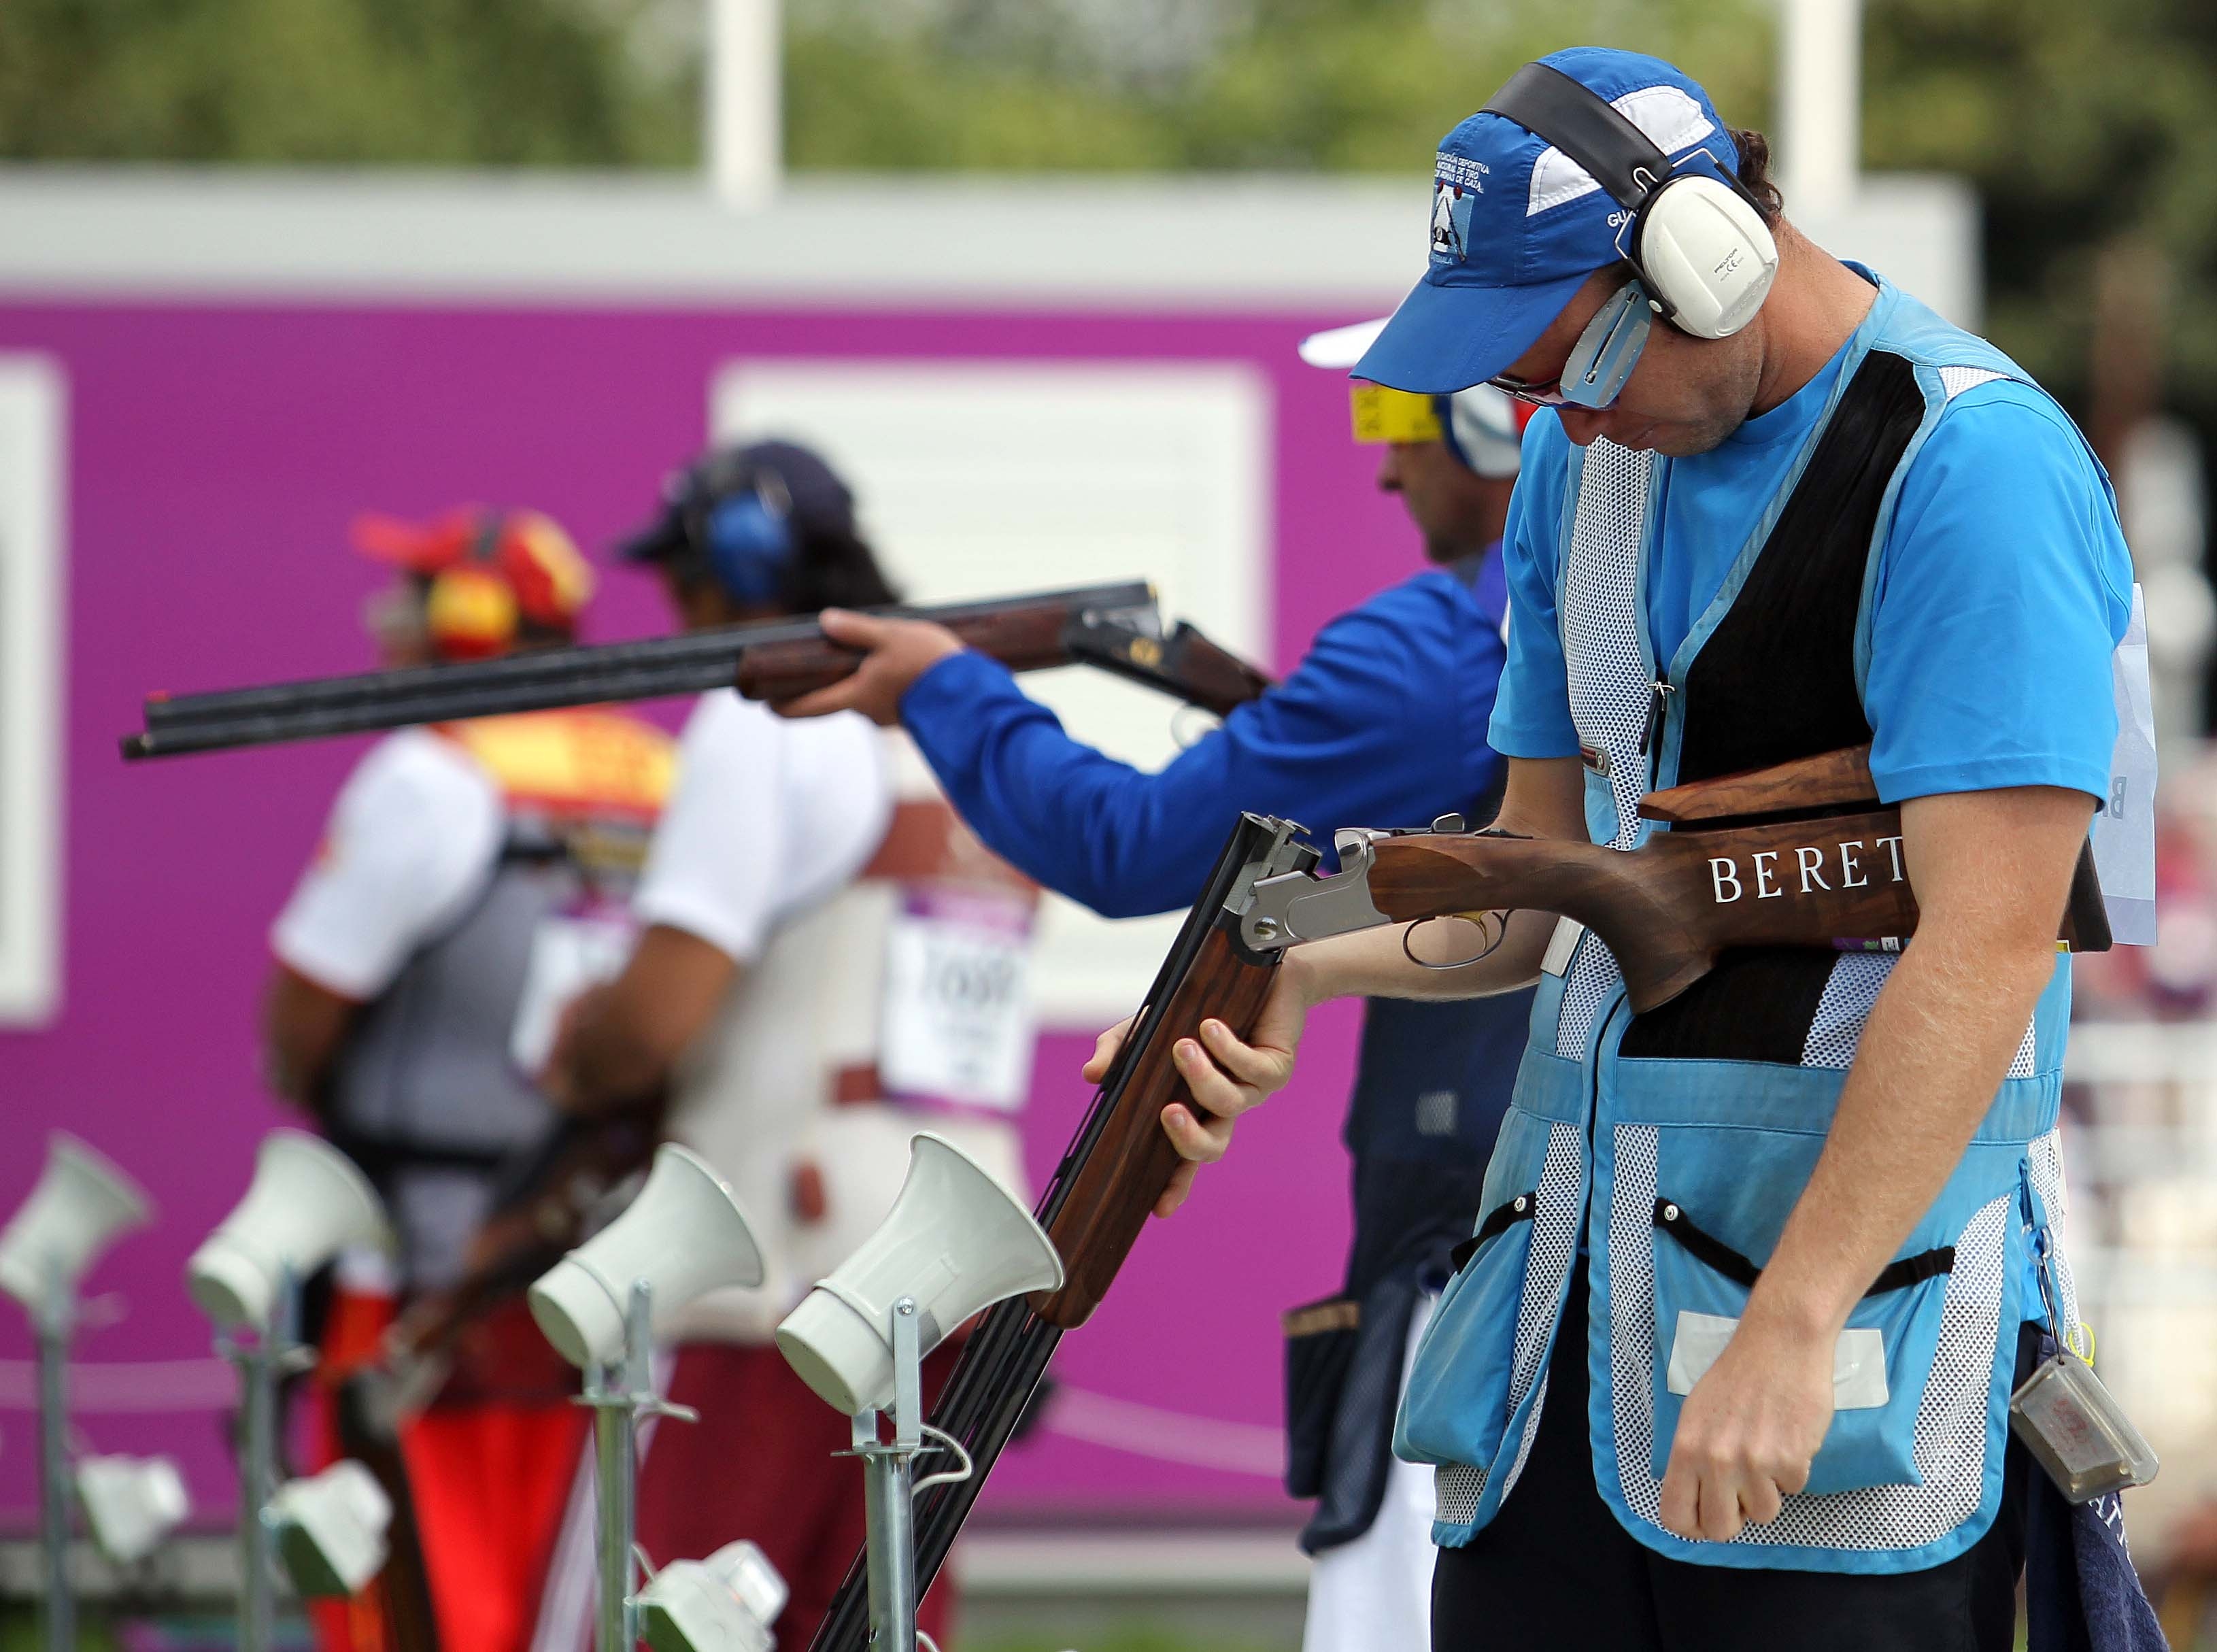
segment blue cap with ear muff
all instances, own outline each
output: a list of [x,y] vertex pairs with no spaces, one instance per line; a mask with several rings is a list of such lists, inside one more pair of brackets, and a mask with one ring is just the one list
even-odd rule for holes
[[736,602],[750,607],[779,604],[788,592],[788,571],[814,541],[852,535],[855,532],[852,492],[820,455],[798,443],[774,439],[712,450],[668,477],[657,517],[617,548],[623,560],[690,568],[712,579]]
[[757,468],[744,486],[708,503],[701,514],[699,530],[700,548],[710,572],[732,601],[752,607],[775,603],[781,597],[796,543],[791,520],[791,498],[782,478],[774,470]]

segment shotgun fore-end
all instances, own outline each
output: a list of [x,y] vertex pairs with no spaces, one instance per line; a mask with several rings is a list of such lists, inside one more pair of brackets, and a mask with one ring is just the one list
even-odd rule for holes
[[[865,652],[819,635],[744,646],[738,653],[733,684],[743,698],[780,702],[825,688],[854,674],[865,658]],[[972,616],[941,622],[968,648],[992,658],[1013,671],[1028,671],[1070,663],[1062,633],[1070,612],[1065,603],[1026,602]]]
[[1277,953],[1257,956],[1238,945],[1228,913],[1213,925],[1194,966],[1174,990],[1157,1034],[1139,1054],[1122,1094],[1047,1232],[1065,1264],[1065,1282],[1057,1291],[1034,1293],[1029,1304],[1041,1319],[1064,1330],[1081,1326],[1098,1306],[1183,1160],[1161,1123],[1164,1109],[1176,1101],[1200,1113],[1171,1058],[1179,1040],[1197,1037],[1203,1019],[1220,1019],[1244,1040],[1251,1035],[1275,977]]

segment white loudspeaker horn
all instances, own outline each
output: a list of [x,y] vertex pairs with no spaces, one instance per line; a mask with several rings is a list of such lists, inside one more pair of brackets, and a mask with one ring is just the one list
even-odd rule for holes
[[776,1642],[772,1628],[788,1597],[788,1587],[768,1558],[753,1542],[738,1539],[700,1561],[679,1560],[664,1566],[639,1593],[641,1632],[652,1652],[771,1652]]
[[367,1466],[352,1459],[344,1459],[313,1476],[288,1482],[274,1495],[264,1515],[274,1533],[276,1548],[298,1593],[306,1598],[349,1597],[359,1592],[385,1565],[393,1505]]
[[626,1323],[633,1283],[644,1278],[652,1287],[652,1325],[659,1334],[684,1307],[709,1290],[761,1284],[765,1274],[762,1253],[730,1186],[703,1160],[682,1147],[665,1143],[657,1150],[649,1178],[627,1209],[602,1232],[567,1255],[529,1288],[528,1306],[543,1334],[565,1358],[579,1367],[616,1360],[626,1349]]
[[910,1170],[892,1209],[874,1233],[830,1276],[820,1281],[778,1327],[775,1341],[790,1365],[818,1395],[844,1414],[885,1408],[892,1401],[895,1378],[889,1315],[901,1296],[913,1297],[918,1309],[920,1352],[926,1353],[973,1314],[1008,1296],[1061,1286],[1062,1262],[1030,1213],[995,1179],[945,1139],[923,1132],[912,1139]]
[[151,1220],[151,1203],[130,1177],[85,1142],[58,1130],[50,1135],[46,1166],[37,1185],[0,1234],[0,1289],[35,1311],[51,1282],[72,1296],[80,1278],[114,1238]]
[[189,1496],[174,1461],[166,1456],[146,1458],[116,1455],[82,1457],[73,1473],[78,1500],[95,1544],[108,1559],[119,1565],[130,1565],[151,1554],[190,1512]]
[[219,1327],[269,1330],[284,1277],[301,1282],[349,1245],[391,1249],[391,1237],[380,1202],[365,1177],[346,1156],[321,1139],[300,1131],[280,1128],[262,1138],[248,1193],[194,1253],[188,1264],[187,1284],[193,1302]]

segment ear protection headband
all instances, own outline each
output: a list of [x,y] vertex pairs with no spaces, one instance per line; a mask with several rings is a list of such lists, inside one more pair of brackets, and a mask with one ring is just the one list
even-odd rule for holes
[[1759,310],[1775,279],[1778,259],[1775,242],[1752,197],[1703,150],[1696,152],[1714,170],[1682,170],[1634,124],[1600,95],[1550,65],[1535,61],[1520,69],[1485,106],[1552,145],[1586,170],[1631,215],[1617,242],[1618,251],[1637,271],[1651,308],[1693,337],[1725,338],[1743,329]]
[[750,464],[736,471],[716,468],[697,480],[685,517],[686,535],[710,574],[732,601],[749,606],[773,603],[783,595],[786,572],[798,546],[791,522],[791,498],[786,482],[774,469]]

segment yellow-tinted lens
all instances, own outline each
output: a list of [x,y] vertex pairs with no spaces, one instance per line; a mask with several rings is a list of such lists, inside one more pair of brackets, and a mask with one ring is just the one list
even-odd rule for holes
[[1361,381],[1350,385],[1354,441],[1367,444],[1433,442],[1442,438],[1442,430],[1433,398]]

